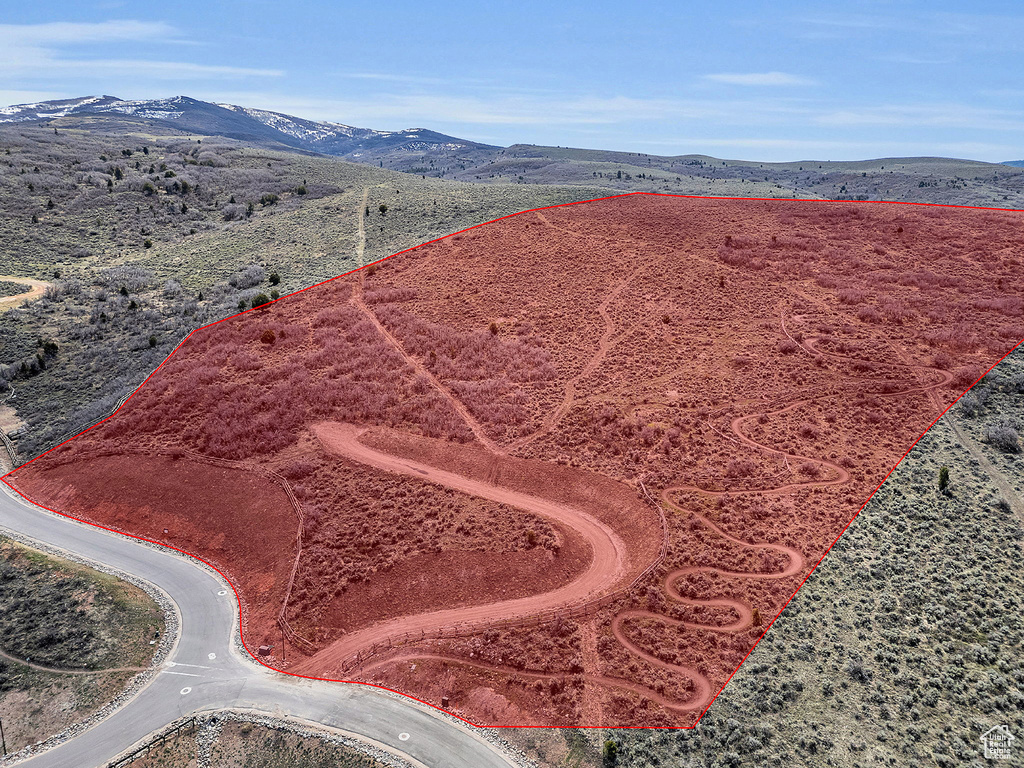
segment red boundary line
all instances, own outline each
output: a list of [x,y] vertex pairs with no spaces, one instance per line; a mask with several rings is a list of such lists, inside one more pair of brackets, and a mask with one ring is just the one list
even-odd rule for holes
[[[274,303],[337,280],[372,265],[377,265],[402,254],[487,225],[528,213],[634,196],[649,196],[690,199],[760,201],[799,203],[867,204],[885,204],[1024,213],[1018,209],[905,201],[816,199],[812,198],[765,198],[689,195],[638,191],[603,197],[544,206],[512,213],[456,231],[402,250],[378,260],[288,294],[265,304],[212,322],[191,331],[146,378],[116,411],[109,416],[0,477],[0,481],[30,503],[54,514],[110,532],[176,551],[211,568],[228,583],[235,595],[241,616],[242,604],[237,588],[219,568],[202,558],[172,545],[148,539],[62,513],[34,502],[9,483],[6,478],[22,468],[113,418],[126,404],[196,332],[261,309]],[[744,657],[692,724],[688,726],[607,726],[481,725],[406,693],[373,683],[300,675],[275,668],[264,662],[251,651],[244,638],[241,623],[239,627],[240,638],[244,648],[255,661],[272,671],[306,679],[363,685],[394,693],[440,711],[475,728],[550,728],[668,730],[691,730],[695,728],[807,581],[891,475],[933,426],[965,395],[998,365],[1024,343],[1023,338],[994,363],[929,424],[894,465],[832,542],[758,638]]]

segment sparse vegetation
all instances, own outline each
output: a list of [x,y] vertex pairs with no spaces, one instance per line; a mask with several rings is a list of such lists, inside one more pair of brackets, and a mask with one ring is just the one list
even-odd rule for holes
[[[954,410],[947,414],[910,453],[803,587],[695,729],[691,732],[611,731],[600,737],[617,740],[622,768],[651,768],[659,765],[808,766],[831,765],[854,768],[870,753],[880,764],[953,766],[982,764],[980,736],[993,725],[1007,724],[1013,733],[1024,732],[1024,676],[1019,661],[1024,653],[1024,581],[1017,554],[1024,540],[1024,527],[1007,494],[1019,505],[1024,493],[1021,458],[982,441],[984,428],[968,415]],[[1024,411],[1024,394],[1016,389],[1024,369],[1024,349],[1017,350],[980,387],[990,415],[1011,418]],[[569,735],[553,731],[545,740],[530,730],[511,737],[536,758]],[[934,495],[934,476],[949,465],[957,466],[957,495],[948,501]],[[991,470],[978,463],[978,455],[992,463]],[[600,768],[598,758],[580,764]],[[541,759],[541,766],[557,766],[557,762]],[[952,426],[968,434],[965,443]]]
[[206,759],[202,762],[210,768],[389,768],[393,761],[382,762],[347,740],[336,736],[315,737],[303,729],[260,718],[255,722],[220,716],[201,718],[198,730],[183,729],[170,738],[154,745],[149,751],[132,762],[132,768],[174,768],[195,765],[200,753]]
[[[26,426],[14,436],[21,456],[28,459],[107,413],[117,400],[140,382],[192,328],[249,308],[256,296],[292,291],[354,267],[358,202],[368,187],[374,207],[384,205],[403,215],[390,218],[386,233],[371,227],[367,233],[366,260],[376,259],[429,238],[525,208],[599,195],[599,189],[522,186],[488,187],[425,180],[343,161],[245,148],[228,140],[207,139],[201,146],[170,135],[125,147],[126,137],[74,132],[52,133],[28,124],[0,126],[0,145],[6,150],[0,165],[0,272],[48,279],[59,271],[59,281],[45,298],[0,314],[0,395],[17,377],[21,382],[13,405]],[[62,354],[43,371],[35,359],[34,340],[42,334],[60,343]],[[110,268],[138,276],[130,284],[107,275]],[[267,264],[275,264],[278,283],[267,279]],[[162,290],[169,279],[179,287],[172,293]],[[301,255],[323,253],[316,260]],[[132,297],[119,294],[122,284]],[[301,183],[307,194],[294,192]]]
[[31,286],[21,283],[17,283],[8,281],[0,280],[0,298],[4,297],[13,296],[29,292],[31,290]]
[[[111,699],[135,673],[130,668],[147,666],[156,646],[150,644],[164,628],[160,610],[145,593],[130,584],[73,563],[59,560],[0,537],[0,715],[3,719],[8,748],[12,751],[46,737],[79,720]],[[21,661],[66,670],[96,670],[96,674],[65,674],[40,670]],[[105,672],[101,670],[128,667],[123,672]]]

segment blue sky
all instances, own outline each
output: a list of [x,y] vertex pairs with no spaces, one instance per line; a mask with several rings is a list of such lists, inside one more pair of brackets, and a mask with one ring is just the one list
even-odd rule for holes
[[1019,2],[955,3],[941,0],[870,2],[585,2],[347,2],[178,0],[168,3],[55,0],[30,4],[0,0],[0,104],[105,93],[131,99],[186,95],[378,129],[425,127],[466,138],[503,145],[517,142],[675,154],[698,152],[722,157],[765,160],[840,159],[910,155],[943,155],[995,161],[1024,158],[1024,7]]

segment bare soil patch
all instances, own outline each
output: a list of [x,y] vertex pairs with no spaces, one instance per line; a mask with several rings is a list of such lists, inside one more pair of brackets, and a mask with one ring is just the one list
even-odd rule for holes
[[[82,462],[96,449],[177,448],[275,470],[285,478],[304,512],[302,555],[285,616],[311,644],[291,671],[376,681],[451,708],[475,722],[492,724],[603,725],[692,725],[777,614],[800,582],[902,454],[942,410],[1024,335],[1024,279],[1019,215],[1003,212],[817,202],[690,199],[635,196],[518,215],[402,254],[394,259],[197,332],[113,420],[14,476],[40,474],[53,462]],[[519,598],[486,591],[488,602],[463,603],[477,579],[490,591],[507,568],[559,547],[567,524],[587,539],[594,558],[575,570],[523,576]],[[394,573],[412,580],[410,562],[423,566],[425,583],[441,584],[461,551],[494,553],[492,576],[467,566],[463,582],[414,615]],[[325,423],[367,430],[341,451],[321,434]],[[210,551],[209,519],[181,510],[195,528],[195,545]],[[295,557],[293,538],[274,549],[279,571]],[[387,619],[369,607],[384,597],[396,610]],[[34,489],[61,507],[60,486]],[[530,605],[542,610],[531,624],[514,625]],[[663,557],[659,507],[666,518],[667,548]],[[406,674],[420,653],[422,674]],[[478,516],[495,515],[492,529]]]
[[246,597],[247,624],[257,633],[250,641],[263,642],[259,631],[271,626],[285,594],[294,555],[298,521],[283,489],[256,473],[167,456],[131,454],[84,457],[71,463],[55,464],[34,463],[13,477],[16,488],[33,498],[45,499],[65,513],[202,556],[223,571]]

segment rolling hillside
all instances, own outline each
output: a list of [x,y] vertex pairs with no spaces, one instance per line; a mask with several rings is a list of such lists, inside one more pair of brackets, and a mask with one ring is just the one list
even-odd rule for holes
[[232,139],[263,148],[328,155],[415,175],[486,184],[550,184],[595,186],[621,192],[648,191],[721,196],[806,197],[826,199],[889,200],[1018,208],[1024,207],[1024,169],[1015,161],[1000,164],[941,157],[883,158],[844,162],[813,160],[779,163],[724,159],[696,154],[663,156],[644,153],[517,144],[501,148],[420,128],[391,131],[358,128],[334,122],[314,121],[267,110],[206,102],[183,96],[149,100],[123,100],[109,95],[0,107],[0,124],[42,126],[117,135],[211,136]]

